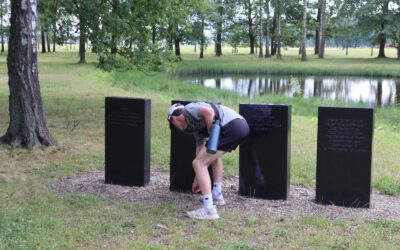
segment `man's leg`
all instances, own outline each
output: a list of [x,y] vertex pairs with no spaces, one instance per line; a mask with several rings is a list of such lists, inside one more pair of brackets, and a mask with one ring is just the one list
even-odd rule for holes
[[226,204],[222,194],[222,189],[223,169],[223,164],[222,162],[221,157],[215,160],[212,164],[213,174],[213,187],[212,189],[213,203],[218,206],[222,206]]
[[219,217],[218,213],[216,209],[213,205],[213,200],[211,190],[211,179],[208,170],[208,166],[221,157],[225,152],[219,151],[215,154],[210,154],[206,152],[206,148],[202,147],[193,162],[193,166],[196,176],[197,183],[200,188],[201,192],[203,196],[203,200],[204,206],[198,209],[188,212],[187,215],[192,218],[201,219],[218,219]]
[[[215,162],[218,158],[220,160],[221,156],[226,152],[222,151],[219,151],[218,150],[216,154],[210,154],[206,152],[206,147],[202,147],[193,162],[193,166],[196,176],[197,182],[203,195],[211,194],[211,181],[210,176],[208,170],[208,166]],[[214,173],[213,175],[214,179],[215,177],[221,181],[222,179],[222,163],[219,167],[217,163],[217,172],[220,171],[217,173],[217,177]]]
[[216,182],[222,182],[223,172],[223,165],[221,157],[219,157],[212,163],[212,167],[213,173],[212,171],[213,177],[213,181]]

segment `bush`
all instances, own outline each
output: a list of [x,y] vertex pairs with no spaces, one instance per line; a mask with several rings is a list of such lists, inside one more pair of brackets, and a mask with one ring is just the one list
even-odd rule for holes
[[145,71],[155,72],[168,71],[172,68],[175,59],[173,55],[170,51],[163,47],[150,46],[146,48],[134,49],[133,50],[127,47],[121,48],[118,52],[118,54],[112,54],[108,51],[104,51],[99,53],[99,62],[97,66],[102,69],[106,71],[116,70],[119,71],[124,71],[134,69]]

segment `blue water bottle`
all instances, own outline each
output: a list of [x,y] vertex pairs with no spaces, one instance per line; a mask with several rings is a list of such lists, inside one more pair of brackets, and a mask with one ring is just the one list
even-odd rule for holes
[[216,153],[218,149],[218,145],[220,134],[221,127],[220,126],[217,122],[213,122],[212,127],[211,125],[210,133],[207,145],[207,152],[211,154],[215,154]]

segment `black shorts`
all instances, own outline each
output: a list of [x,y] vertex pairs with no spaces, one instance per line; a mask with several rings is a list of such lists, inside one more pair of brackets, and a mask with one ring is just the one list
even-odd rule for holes
[[221,131],[218,146],[218,150],[226,152],[230,152],[236,149],[239,144],[249,135],[249,127],[246,121],[246,120],[238,118],[231,121],[222,127],[221,126]]

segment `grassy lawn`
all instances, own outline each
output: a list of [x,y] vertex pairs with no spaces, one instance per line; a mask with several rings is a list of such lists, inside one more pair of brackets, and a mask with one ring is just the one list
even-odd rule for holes
[[[142,72],[105,73],[95,68],[95,55],[87,53],[89,64],[77,65],[77,52],[62,51],[55,54],[39,55],[40,82],[48,126],[61,147],[29,150],[0,145],[0,249],[188,249],[256,249],[260,248],[295,249],[301,248],[324,249],[328,248],[395,249],[400,245],[400,222],[384,220],[365,221],[355,218],[344,220],[333,220],[323,217],[300,217],[291,219],[276,217],[244,217],[234,212],[226,212],[217,222],[197,222],[181,218],[185,204],[177,204],[172,201],[165,201],[153,207],[139,202],[122,202],[106,200],[93,195],[73,194],[57,194],[51,190],[51,185],[61,178],[85,172],[104,169],[104,96],[125,96],[152,99],[151,171],[169,172],[169,129],[165,119],[167,107],[172,99],[218,100],[237,110],[238,104],[246,102],[292,104],[291,182],[315,187],[317,112],[318,105],[349,105],[316,99],[291,98],[276,96],[262,96],[251,99],[240,97],[230,92],[180,83],[163,73],[149,75]],[[218,58],[212,56],[209,48],[205,60],[201,61],[191,52],[192,48],[184,48],[183,63],[179,63],[174,70],[183,73],[194,73],[196,69],[204,73],[285,73],[346,74],[400,76],[400,63],[394,59],[379,60],[369,57],[370,49],[351,50],[348,59],[341,50],[328,50],[324,62],[309,54],[310,60],[303,64],[297,60],[296,49],[284,50],[282,63],[273,59],[267,62],[246,54],[246,50],[241,50],[239,55],[232,56],[229,49],[224,50],[225,56]],[[376,109],[373,151],[373,191],[400,196],[400,158],[398,154],[400,147],[400,110],[392,107]],[[0,57],[0,134],[5,133],[8,125],[8,94],[6,57],[3,53]],[[238,175],[238,152],[224,157],[225,175]],[[157,222],[169,226],[164,231],[156,227]],[[395,51],[391,50],[386,53],[394,58]]]
[[283,60],[279,60],[274,57],[268,59],[264,58],[258,58],[258,55],[249,55],[247,49],[241,49],[237,55],[232,55],[228,48],[223,51],[225,56],[219,57],[215,57],[212,53],[211,49],[208,50],[203,60],[198,60],[198,55],[193,54],[191,48],[187,47],[182,50],[189,53],[183,55],[183,60],[190,61],[190,63],[184,63],[178,66],[177,71],[182,74],[197,73],[212,73],[219,74],[223,73],[234,74],[258,74],[267,73],[271,74],[314,75],[378,76],[387,76],[400,78],[400,61],[396,59],[396,49],[386,49],[386,53],[387,59],[377,59],[377,50],[375,49],[374,56],[370,56],[370,49],[350,49],[347,58],[343,50],[336,48],[330,48],[326,49],[325,59],[320,59],[309,49],[307,50],[308,60],[301,63],[297,48],[290,48],[282,51]]

